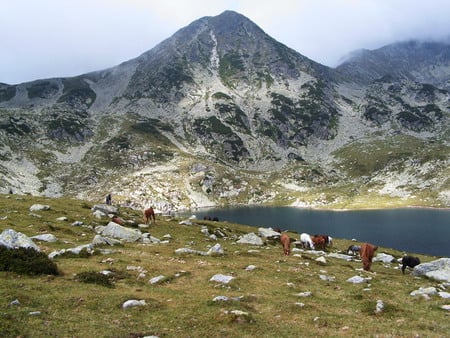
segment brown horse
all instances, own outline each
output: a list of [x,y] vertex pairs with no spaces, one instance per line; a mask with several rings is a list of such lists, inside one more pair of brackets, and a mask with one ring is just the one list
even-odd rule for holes
[[285,256],[289,256],[290,254],[290,247],[291,241],[290,237],[286,234],[282,234],[280,238],[281,243],[283,247],[283,251]]
[[145,209],[143,213],[144,215],[144,223],[147,225],[150,219],[150,222],[156,224],[156,221],[154,209],[152,207],[148,207],[150,208]]
[[366,271],[370,271],[370,269],[374,255],[375,252],[378,248],[379,247],[372,244],[367,243],[363,243],[361,246],[360,251],[360,256],[362,260],[363,265],[363,269]]
[[320,235],[314,235],[316,236],[311,236],[311,239],[314,244],[315,249],[316,248],[320,248],[323,250],[325,250],[326,242],[326,236]]

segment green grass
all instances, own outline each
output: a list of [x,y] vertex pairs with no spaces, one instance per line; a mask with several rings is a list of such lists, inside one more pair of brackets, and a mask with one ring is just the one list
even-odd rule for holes
[[[179,225],[180,219],[157,217],[157,223],[147,230],[158,239],[170,233],[169,243],[146,245],[139,243],[126,243],[120,246],[103,248],[113,250],[108,255],[97,254],[85,257],[58,257],[54,259],[61,274],[30,276],[4,271],[0,271],[0,337],[141,337],[145,335],[156,335],[162,337],[330,337],[349,336],[446,337],[450,329],[448,314],[439,307],[447,302],[436,295],[428,301],[411,297],[408,293],[421,287],[439,285],[431,280],[415,278],[408,273],[403,276],[400,270],[377,263],[372,264],[373,273],[364,273],[355,270],[362,267],[360,262],[327,258],[327,265],[318,264],[315,260],[316,256],[306,253],[296,256],[283,257],[281,245],[269,244],[262,247],[251,247],[234,243],[240,234],[258,231],[252,227],[224,222],[195,221],[193,226]],[[107,219],[99,220],[93,217],[90,202],[62,198],[58,199],[13,195],[0,195],[0,216],[7,218],[0,221],[0,230],[12,228],[29,236],[42,233],[53,233],[59,240],[54,243],[38,242],[42,251],[46,253],[91,242],[96,232],[87,227],[72,227],[70,223],[79,220],[92,227],[107,224]],[[176,249],[184,247],[205,251],[215,243],[200,232],[201,225],[207,225],[211,233],[218,229],[227,236],[219,241],[226,255],[217,257],[175,254]],[[141,222],[141,211],[120,207],[120,217]],[[236,277],[227,286],[208,281],[212,276],[219,273]],[[351,284],[345,281],[356,274],[373,277],[369,285]],[[121,304],[130,299],[146,300],[146,306],[124,309]],[[335,246],[328,251],[345,250],[352,241],[344,239],[335,239]],[[28,209],[34,203],[49,204],[51,210],[32,213]],[[109,269],[113,274],[105,285],[99,281],[97,273]],[[220,295],[243,298],[226,302],[212,302],[213,298]],[[382,299],[385,304],[385,312],[374,314],[377,299]],[[130,265],[147,271],[145,278],[139,280],[137,271],[129,269]],[[398,257],[402,254],[395,249],[379,248],[377,252],[385,252]],[[150,284],[149,279],[160,275],[166,276],[159,284]],[[326,282],[318,277],[322,274],[336,277],[336,282]],[[305,298],[296,295],[309,290],[313,295]],[[424,263],[435,258],[417,255]],[[244,270],[250,263],[258,267],[253,271]],[[244,311],[247,315],[233,315],[232,310]],[[55,220],[62,216],[69,218],[66,222]],[[19,300],[19,305],[8,305],[15,299]],[[40,315],[29,315],[34,311],[39,311]],[[290,232],[291,237],[299,237],[296,233]],[[84,275],[89,282],[79,280]],[[295,303],[304,303],[303,308]]]

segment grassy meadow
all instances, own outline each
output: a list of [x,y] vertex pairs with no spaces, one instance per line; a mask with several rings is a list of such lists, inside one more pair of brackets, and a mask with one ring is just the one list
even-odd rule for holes
[[[279,243],[269,243],[260,247],[235,244],[240,235],[258,230],[253,227],[225,222],[195,221],[193,225],[179,225],[181,219],[158,216],[156,225],[143,230],[160,239],[169,234],[168,243],[151,244],[129,243],[113,246],[100,246],[93,255],[65,255],[54,258],[60,274],[31,276],[8,271],[0,271],[0,337],[142,337],[146,336],[175,337],[445,337],[450,335],[449,313],[439,307],[450,302],[435,295],[426,301],[423,297],[413,297],[408,294],[420,287],[439,286],[438,282],[424,278],[416,278],[408,271],[403,276],[397,264],[372,263],[372,272],[363,272],[361,262],[326,257],[326,264],[315,261],[318,256],[300,251],[294,251],[286,258]],[[17,195],[0,195],[0,231],[11,228],[28,236],[50,233],[57,237],[58,242],[36,242],[46,254],[53,251],[90,243],[95,235],[93,228],[70,225],[77,220],[88,226],[106,225],[110,219],[97,219],[92,215],[91,202],[61,198],[57,199]],[[200,231],[202,225],[206,225],[211,233],[221,232],[225,237],[217,239],[226,253],[222,256],[179,255],[175,253],[175,249],[184,248],[205,251],[216,243]],[[142,222],[141,212],[120,207],[120,218]],[[327,252],[343,252],[352,242],[347,239],[335,239],[334,246]],[[146,305],[123,309],[121,304],[130,299],[145,300]],[[216,273],[235,277],[227,284],[209,281]],[[83,275],[94,276],[103,269],[111,271],[106,283],[99,278],[83,279]],[[356,275],[372,278],[368,283],[352,284],[346,280]],[[50,205],[50,210],[30,213],[29,208],[36,203]],[[380,247],[378,251],[401,257],[403,252]],[[377,300],[384,301],[384,310],[380,313],[374,313]],[[148,280],[158,276],[165,276],[159,283],[151,284]],[[217,296],[229,296],[229,301],[212,301]],[[423,263],[437,258],[417,255]],[[300,234],[289,232],[290,236],[298,238]],[[250,271],[245,268],[253,264],[256,268]],[[58,217],[67,217],[67,221],[57,221]],[[304,292],[310,292],[311,296],[301,297]],[[111,250],[100,254],[100,249]],[[138,277],[144,270],[145,277]],[[17,299],[19,304],[10,304]]]

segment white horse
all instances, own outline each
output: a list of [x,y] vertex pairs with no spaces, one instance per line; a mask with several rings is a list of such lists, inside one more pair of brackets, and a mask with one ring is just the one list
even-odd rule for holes
[[315,249],[314,246],[313,242],[309,234],[305,233],[302,233],[300,236],[300,242],[302,243],[302,247],[305,248],[309,248],[313,250]]

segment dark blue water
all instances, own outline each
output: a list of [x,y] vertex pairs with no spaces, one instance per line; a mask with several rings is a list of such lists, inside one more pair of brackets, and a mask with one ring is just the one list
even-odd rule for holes
[[312,234],[327,234],[333,237],[351,239],[355,238],[359,242],[369,242],[383,247],[392,248],[410,253],[418,253],[439,256],[450,257],[450,210],[424,209],[398,209],[351,211],[324,211],[286,207],[242,207],[238,208],[214,209],[201,209],[191,213],[202,219],[206,215],[218,217],[220,221],[226,221],[260,227],[280,228],[284,230],[292,230],[300,233],[304,232]]

